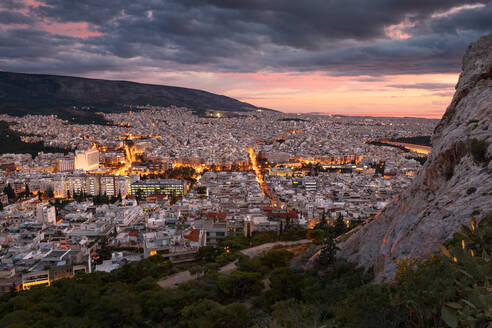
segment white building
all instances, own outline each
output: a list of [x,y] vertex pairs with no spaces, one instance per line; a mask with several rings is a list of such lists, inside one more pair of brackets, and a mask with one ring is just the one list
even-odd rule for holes
[[64,177],[53,181],[53,188],[54,196],[56,197],[63,198],[67,196],[67,182]]
[[56,169],[58,172],[62,172],[73,171],[75,167],[74,166],[74,159],[72,158],[64,158],[62,159],[57,159],[56,162]]
[[76,154],[75,159],[75,169],[79,169],[87,171],[87,170],[91,170],[96,169],[99,167],[99,151],[94,149],[90,149],[92,150],[82,151],[76,151],[75,154]]
[[44,204],[40,205],[36,208],[36,217],[39,222],[52,224],[56,224],[56,211],[55,207]]
[[115,176],[102,176],[100,179],[100,194],[102,195],[106,194],[108,197],[112,196],[116,196],[115,180]]

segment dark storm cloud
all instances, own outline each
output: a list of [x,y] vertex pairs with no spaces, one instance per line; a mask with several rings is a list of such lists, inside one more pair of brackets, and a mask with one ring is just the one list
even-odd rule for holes
[[[75,1],[45,0],[43,5],[31,9],[31,15],[40,21],[54,21],[63,23],[87,22],[92,30],[102,35],[85,38],[70,38],[38,31],[33,27],[24,31],[29,36],[24,43],[28,50],[24,56],[19,46],[12,45],[0,53],[0,58],[11,58],[15,54],[19,56],[18,61],[43,54],[51,57],[38,63],[40,68],[56,62],[73,74],[76,65],[89,70],[99,70],[101,65],[89,65],[91,58],[99,64],[103,58],[118,65],[154,67],[203,71],[254,72],[259,70],[284,71],[321,71],[331,75],[375,75],[413,73],[456,72],[459,68],[460,59],[468,44],[484,34],[492,32],[492,2],[455,0],[394,0],[346,0],[342,2],[334,0],[210,0],[206,1],[192,0],[81,0]],[[403,22],[402,31],[412,35],[408,40],[389,39],[387,35],[389,27]],[[461,5],[479,3],[487,4],[485,8],[463,10],[448,16],[436,15]],[[0,12],[0,25],[24,18],[18,11],[16,16],[6,15],[3,22]],[[0,41],[12,43],[7,32],[0,29]],[[77,56],[66,56],[74,49],[85,54],[80,60]]]
[[2,2],[0,4],[0,8],[9,9],[21,9],[26,7],[26,3],[25,5],[23,2],[16,0],[2,0]]
[[32,60],[57,56],[61,52],[68,47],[72,47],[75,39],[66,36],[54,35],[44,31],[38,31],[29,29],[15,28],[16,29],[0,30],[0,59],[17,60],[27,59]]
[[[319,49],[324,47],[326,42],[345,39],[366,40],[383,37],[387,26],[398,24],[406,19],[420,24],[431,15],[463,4],[484,2],[473,0],[401,0],[397,1],[379,0],[368,1],[364,0],[347,0],[343,1],[311,0],[307,1],[289,0],[245,0],[226,1],[214,0],[204,1],[200,0],[134,1],[125,0],[121,1],[111,0],[102,1],[92,0],[78,1],[46,0],[46,5],[37,9],[41,15],[63,22],[85,21],[98,26],[99,31],[130,35],[144,27],[146,32],[144,38],[156,34],[167,36],[185,35],[194,39],[208,37],[215,39],[240,37],[249,34],[254,34],[255,38],[262,37],[274,44],[306,49]],[[147,17],[151,11],[154,19]]]
[[492,31],[492,4],[490,4],[484,7],[461,11],[453,15],[432,20],[429,24],[433,32],[440,33],[446,33],[459,34],[462,30]]
[[5,10],[1,10],[0,8],[0,24],[26,24],[31,23],[33,22],[32,18],[29,17],[21,13],[13,11]]

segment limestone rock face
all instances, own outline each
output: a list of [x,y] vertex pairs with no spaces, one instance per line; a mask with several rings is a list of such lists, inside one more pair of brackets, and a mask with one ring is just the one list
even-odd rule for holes
[[[438,245],[447,240],[465,224],[469,224],[472,217],[479,220],[492,212],[492,35],[489,35],[470,45],[463,59],[462,70],[455,94],[440,123],[436,128],[432,139],[433,149],[427,161],[414,180],[410,188],[395,199],[377,216],[356,229],[349,237],[343,235],[338,245],[340,249],[338,256],[374,272],[376,283],[393,279],[397,259],[404,257],[411,258],[424,258],[439,251]],[[472,147],[473,139],[485,142],[485,156],[477,156],[476,145]]]

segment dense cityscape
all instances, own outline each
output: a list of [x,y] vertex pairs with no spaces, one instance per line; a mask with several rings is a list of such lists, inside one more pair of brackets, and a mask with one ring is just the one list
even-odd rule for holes
[[0,155],[1,211],[1,271],[0,284],[2,292],[29,289],[33,286],[48,285],[59,279],[72,276],[79,272],[111,271],[126,263],[159,254],[175,263],[194,262],[201,246],[218,246],[221,240],[232,234],[248,236],[259,231],[279,232],[293,226],[312,228],[323,219],[332,225],[340,217],[348,228],[372,217],[409,185],[430,147],[416,145],[405,147],[388,144],[374,145],[368,142],[431,135],[437,120],[305,115],[291,115],[266,110],[238,113],[211,111],[199,115],[185,108],[137,107],[129,113],[104,114],[107,124],[77,124],[59,119],[55,116],[30,115],[22,117],[4,115],[0,117],[26,143],[42,142],[47,146],[64,151],[59,153],[18,154],[8,153]]
[[134,0],[128,1],[0,0],[0,328],[492,328],[492,0],[454,1],[351,0],[339,1],[232,1]]

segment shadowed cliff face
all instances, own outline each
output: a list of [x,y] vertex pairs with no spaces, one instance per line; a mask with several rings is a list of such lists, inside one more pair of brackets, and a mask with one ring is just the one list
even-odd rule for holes
[[473,216],[478,220],[492,212],[492,35],[489,35],[470,45],[463,59],[462,70],[453,99],[436,129],[432,140],[433,148],[428,160],[406,192],[400,195],[383,210],[379,215],[362,226],[348,236],[342,236],[338,245],[341,250],[338,255],[365,268],[374,270],[376,282],[392,280],[396,266],[396,260],[403,257],[412,258],[425,258],[438,251],[438,245],[451,237],[464,224],[469,224]]

